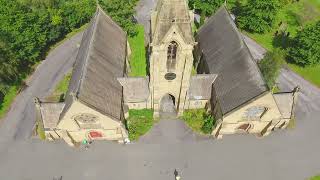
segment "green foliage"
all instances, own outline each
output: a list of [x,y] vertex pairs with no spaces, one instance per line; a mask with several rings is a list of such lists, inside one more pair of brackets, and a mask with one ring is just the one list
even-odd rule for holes
[[[0,90],[2,94],[6,94],[4,99],[10,99],[12,93],[10,91],[11,87],[19,87],[28,73],[30,73],[34,64],[38,64],[39,60],[43,59],[50,46],[64,37],[69,32],[87,22],[90,20],[96,8],[96,4],[95,1],[89,0],[9,0],[0,0],[0,65]],[[0,102],[0,106],[7,107],[6,102]]]
[[136,26],[137,30],[137,35],[132,37],[129,37],[128,39],[130,46],[131,50],[130,61],[130,67],[131,69],[130,76],[146,76],[147,72],[146,71],[147,66],[146,59],[146,53],[144,37],[144,28],[142,25],[138,25]]
[[274,51],[270,52],[267,53],[264,59],[259,62],[259,65],[261,72],[263,75],[269,89],[273,89],[273,87],[275,84],[276,79],[278,76],[280,72],[281,67],[284,62],[284,60],[285,54],[283,50],[278,49],[274,49]]
[[288,65],[290,68],[292,70],[303,77],[305,79],[309,81],[318,87],[320,87],[320,63],[319,65],[309,66],[304,67],[294,64],[288,64]]
[[185,111],[182,118],[191,129],[201,134],[210,134],[212,131],[215,124],[215,120],[211,115],[207,113],[205,109],[191,109]]
[[135,26],[134,17],[133,17],[135,12],[134,8],[138,0],[99,0],[99,3],[101,6],[112,18],[115,21],[127,32],[130,37],[134,36],[137,34],[137,30]]
[[71,77],[72,73],[71,75],[71,71],[70,73],[66,74],[64,78],[60,81],[55,90],[55,92],[60,93],[66,93],[68,89],[69,84]]
[[134,140],[138,140],[140,136],[144,135],[146,133],[150,130],[154,123],[153,116],[153,110],[149,109],[143,109],[141,110],[129,110],[129,117],[126,121],[126,126],[128,130],[129,134],[129,139],[133,141]]
[[0,118],[2,118],[9,109],[11,104],[14,100],[18,92],[18,90],[17,86],[11,86],[5,91],[7,92],[3,95],[5,95],[3,99],[3,102],[0,102]]
[[67,93],[69,85],[69,81],[70,83],[72,73],[70,71],[69,73],[65,75],[63,79],[58,83],[54,91],[51,96],[47,97],[47,101],[54,102],[63,102],[65,99],[65,94]]
[[293,41],[292,46],[289,51],[289,54],[293,62],[302,66],[319,64],[320,62],[320,21],[316,22],[307,26],[297,34]]
[[205,16],[209,16],[216,12],[217,9],[221,6],[222,6],[225,1],[223,0],[189,0],[189,7],[190,9],[194,9],[199,12],[202,16],[203,19]]
[[267,32],[271,30],[274,23],[276,19],[277,14],[280,7],[280,4],[278,0],[248,0],[247,4],[242,7],[241,6],[241,11],[237,19],[237,22],[240,27],[241,28],[246,30],[250,32],[254,32],[261,33]]
[[320,180],[320,175],[318,176],[314,176],[309,179],[310,180]]
[[36,128],[37,134],[41,140],[45,140],[46,138],[45,132],[43,126],[43,124],[42,123],[38,121],[36,125]]
[[201,128],[202,132],[205,134],[211,134],[211,132],[212,132],[215,121],[213,117],[211,115],[207,115],[207,113],[204,117],[204,122],[202,127]]

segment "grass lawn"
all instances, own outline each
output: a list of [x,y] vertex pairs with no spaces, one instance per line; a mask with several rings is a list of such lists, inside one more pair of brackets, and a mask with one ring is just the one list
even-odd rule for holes
[[130,61],[130,65],[131,71],[129,75],[132,76],[146,76],[146,70],[147,66],[146,59],[146,53],[144,37],[144,27],[141,25],[137,25],[138,34],[134,37],[129,37],[128,39],[130,46],[131,50]]
[[[191,110],[186,110],[183,115],[182,119],[186,122],[187,126],[189,127],[194,131],[200,134],[204,135],[206,134],[210,134],[212,130],[211,129],[209,133],[204,130],[205,120],[208,115],[205,109],[189,109]],[[214,123],[215,122],[212,122],[212,128]]]
[[309,81],[318,87],[320,87],[320,65],[313,66],[303,67],[293,64],[288,64],[289,67],[295,72],[299,74],[305,79]]
[[[280,39],[274,38],[275,31],[279,31],[282,29],[286,30],[286,32],[290,32],[290,38],[295,37],[298,31],[307,24],[315,21],[320,20],[320,0],[301,0],[298,2],[288,4],[283,7],[278,14],[276,23],[273,29],[269,32],[262,34],[242,32],[247,35],[263,46],[265,48],[271,52],[274,48],[280,47],[282,43]],[[303,67],[296,65],[292,64],[288,64],[289,68],[307,80],[319,87],[320,87],[320,65],[316,66],[308,67]],[[282,28],[278,26],[280,22],[283,22]]]
[[[244,32],[247,35],[252,38],[261,45],[268,50],[273,50],[274,48],[279,46],[279,40],[274,40],[274,35],[277,30],[279,31],[283,29],[290,33],[290,37],[294,37],[301,28],[308,23],[313,22],[320,19],[320,0],[300,0],[299,2],[291,3],[286,5],[279,11],[275,25],[271,31],[263,34]],[[280,22],[283,22],[281,28],[278,26]]]
[[11,104],[14,100],[16,96],[18,93],[18,87],[16,86],[11,86],[8,91],[4,97],[2,104],[0,101],[0,118],[4,117],[4,116],[9,109]]
[[152,127],[155,121],[153,119],[153,110],[151,109],[143,109],[141,110],[129,110],[129,117],[126,122],[126,124],[129,134],[129,139],[132,141],[138,140],[140,136],[141,136],[148,132]]
[[36,129],[38,137],[42,140],[45,140],[46,138],[45,132],[43,126],[42,122],[37,122],[36,127],[37,125]]
[[54,102],[63,102],[65,97],[65,95],[68,90],[69,83],[71,79],[72,73],[73,72],[69,72],[69,73],[65,75],[63,79],[58,83],[53,93],[48,97],[47,96],[47,101]]
[[315,176],[310,178],[309,180],[320,180],[320,174],[319,176]]

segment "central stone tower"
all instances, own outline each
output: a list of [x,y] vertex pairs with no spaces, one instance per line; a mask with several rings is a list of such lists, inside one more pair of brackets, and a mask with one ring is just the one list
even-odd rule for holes
[[151,42],[150,47],[151,51],[150,60],[150,79],[151,105],[154,110],[154,116],[157,117],[162,109],[162,101],[168,97],[172,100],[178,114],[181,116],[184,110],[187,93],[190,84],[190,80],[193,64],[193,50],[195,43],[193,36],[191,25],[193,22],[193,12],[188,10],[187,0],[159,0],[156,9],[152,12],[151,19]]

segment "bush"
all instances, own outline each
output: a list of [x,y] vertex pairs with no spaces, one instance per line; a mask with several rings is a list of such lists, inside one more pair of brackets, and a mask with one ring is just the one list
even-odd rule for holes
[[129,117],[126,121],[126,127],[129,133],[129,139],[133,141],[134,140],[138,140],[140,136],[144,135],[146,133],[150,130],[153,125],[154,121],[153,120],[153,110],[149,109],[143,109],[141,110],[129,110]]
[[259,66],[262,74],[266,82],[269,89],[273,89],[274,86],[277,78],[280,72],[281,67],[284,62],[285,53],[284,50],[277,49],[273,49],[275,50],[271,52],[268,52],[264,58],[264,59],[259,62]]
[[209,115],[210,116],[207,116],[204,120],[203,127],[202,125],[201,129],[204,134],[211,134],[211,132],[212,132],[215,121],[213,117]]
[[207,113],[205,109],[191,109],[185,111],[182,118],[191,129],[201,134],[210,134],[214,128],[215,120],[211,115]]
[[292,45],[289,50],[289,55],[291,60],[295,63],[302,66],[319,64],[320,62],[320,21],[316,21],[318,22],[311,24],[307,26],[297,34],[297,35],[294,39]]

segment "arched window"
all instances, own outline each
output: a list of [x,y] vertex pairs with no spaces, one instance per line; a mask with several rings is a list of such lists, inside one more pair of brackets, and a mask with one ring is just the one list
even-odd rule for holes
[[177,52],[178,44],[174,41],[173,41],[169,44],[167,54],[167,70],[170,71],[174,70],[176,65],[176,60]]

